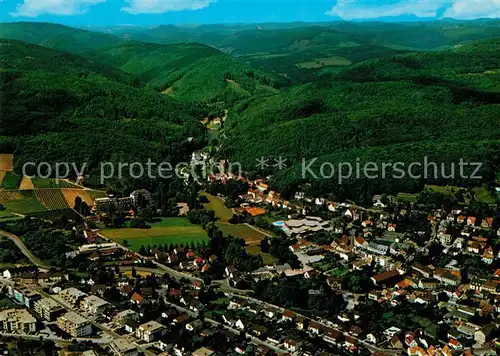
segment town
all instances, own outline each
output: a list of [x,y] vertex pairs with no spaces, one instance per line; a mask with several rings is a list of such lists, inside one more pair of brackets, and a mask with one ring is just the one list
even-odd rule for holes
[[[193,224],[201,224],[210,237],[208,242],[135,245],[127,233],[131,226],[108,231],[120,233],[108,235],[102,221],[113,226],[109,214],[123,216],[123,223],[153,231],[155,227],[143,226],[151,221],[152,196],[147,190],[136,191],[128,197],[97,198],[81,224],[74,224],[73,230],[82,240],[75,250],[66,253],[66,260],[79,261],[75,268],[65,269],[49,266],[27,252],[33,264],[3,270],[2,291],[13,306],[1,311],[2,335],[51,342],[69,352],[81,351],[85,354],[146,355],[284,354],[297,355],[333,354],[386,355],[494,355],[499,346],[500,284],[499,243],[500,223],[494,207],[483,206],[475,210],[470,206],[437,208],[431,199],[438,199],[437,192],[410,203],[385,195],[374,196],[372,207],[362,207],[350,202],[339,203],[298,191],[291,202],[284,200],[261,179],[253,180],[221,174],[208,178],[205,191],[190,202],[175,203],[178,216],[185,216]],[[243,227],[262,234],[260,239],[246,238],[244,228],[239,236],[224,235],[227,227]],[[2,233],[18,244],[24,244],[15,234]],[[221,210],[233,213],[222,225]],[[249,244],[259,250],[256,256],[249,253]],[[465,189],[455,194],[471,195]]]

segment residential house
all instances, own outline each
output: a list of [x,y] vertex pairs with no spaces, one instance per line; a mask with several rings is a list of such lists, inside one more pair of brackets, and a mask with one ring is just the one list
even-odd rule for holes
[[293,353],[297,352],[299,350],[300,344],[298,341],[288,338],[284,340],[284,348]]
[[490,341],[493,337],[494,333],[498,330],[498,326],[494,324],[488,324],[479,330],[474,333],[474,338],[477,343],[481,345],[482,345]]

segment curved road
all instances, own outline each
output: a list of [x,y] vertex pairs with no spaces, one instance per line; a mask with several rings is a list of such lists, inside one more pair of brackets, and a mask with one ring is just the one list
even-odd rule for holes
[[31,263],[42,269],[47,269],[47,270],[52,268],[54,267],[50,265],[45,263],[36,257],[25,245],[21,239],[17,236],[13,234],[7,232],[3,230],[0,230],[0,237],[5,237],[9,239],[14,242],[21,251],[28,259]]

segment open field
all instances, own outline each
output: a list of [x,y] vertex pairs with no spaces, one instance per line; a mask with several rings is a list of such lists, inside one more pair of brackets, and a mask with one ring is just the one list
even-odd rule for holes
[[5,176],[7,172],[5,171],[0,171],[0,188],[2,185],[2,183]]
[[0,191],[0,202],[9,212],[13,212],[21,214],[25,214],[37,212],[42,212],[47,210],[43,204],[37,199],[33,191]]
[[23,177],[20,184],[18,188],[20,190],[32,190],[34,189],[34,185],[33,184],[32,179],[26,176],[23,176]]
[[22,179],[22,176],[21,176],[9,171],[7,171],[4,176],[2,183],[1,188],[8,190],[13,189],[17,189]]
[[[473,188],[476,200],[483,203],[491,204],[495,204],[495,199],[492,195],[487,189],[487,188],[483,186],[479,186]],[[425,185],[425,189],[431,190],[439,193],[448,195],[453,196],[462,188],[454,186],[447,186]],[[468,194],[465,194],[465,203],[469,203],[469,198]],[[471,189],[465,189],[468,191]]]
[[61,189],[36,189],[35,192],[36,196],[39,200],[48,210],[52,210],[65,209],[70,207],[66,201],[63,194],[62,195]]
[[251,245],[246,247],[246,250],[248,254],[253,255],[259,255],[262,257],[264,265],[267,265],[272,266],[274,263],[274,259],[269,253],[265,253],[261,252],[260,245]]
[[12,171],[13,169],[13,154],[0,154],[0,171]]
[[32,178],[32,182],[35,188],[39,189],[52,188],[62,188],[83,189],[78,186],[66,180],[52,179]]
[[205,209],[214,211],[216,217],[221,221],[219,222],[227,223],[229,219],[233,216],[232,210],[226,207],[223,200],[219,198],[209,194],[205,192],[200,193],[209,199],[209,203],[204,204]]
[[232,235],[232,236],[244,239],[247,244],[251,244],[260,243],[260,241],[266,237],[265,235],[257,231],[246,225],[239,224],[235,225],[227,223],[217,223],[217,225],[224,234],[225,235]]
[[334,57],[328,58],[319,58],[312,61],[303,62],[296,65],[299,68],[310,69],[314,69],[331,66],[347,66],[352,64],[352,63],[349,59],[341,57],[335,56]]
[[[153,273],[149,272],[141,271],[136,271],[137,275],[143,278],[145,278],[151,275]],[[123,272],[123,275],[129,278],[132,278],[132,271],[127,271]]]
[[188,220],[184,218],[167,218],[152,224],[150,229],[134,229],[130,228],[110,229],[104,229],[100,231],[100,234],[116,242],[121,243],[125,240],[127,240],[130,248],[135,251],[139,250],[142,244],[144,246],[150,245],[181,244],[187,245],[193,242],[196,244],[202,241],[208,241],[207,233],[200,227],[196,225],[190,224]]
[[70,207],[74,207],[76,197],[80,197],[86,204],[90,206],[94,204],[95,198],[100,197],[106,197],[106,193],[102,191],[93,191],[89,190],[77,189],[66,188],[64,189],[60,189],[66,201]]

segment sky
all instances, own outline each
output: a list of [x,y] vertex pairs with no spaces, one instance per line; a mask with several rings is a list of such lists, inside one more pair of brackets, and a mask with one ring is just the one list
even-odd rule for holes
[[71,25],[126,25],[187,24],[237,23],[282,22],[302,21],[306,22],[344,20],[366,21],[378,19],[396,21],[433,20],[444,18],[469,19],[484,18],[500,18],[500,0],[0,0],[0,22],[25,21],[36,21],[53,22]]

